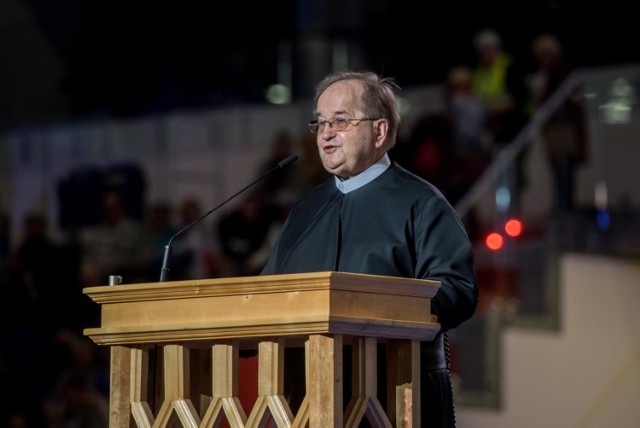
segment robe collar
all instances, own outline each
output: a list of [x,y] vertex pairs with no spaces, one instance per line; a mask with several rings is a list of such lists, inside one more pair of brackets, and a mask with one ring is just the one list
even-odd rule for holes
[[387,170],[391,163],[391,162],[387,153],[385,153],[377,162],[358,175],[347,180],[342,180],[335,176],[334,178],[336,187],[344,194],[346,194],[367,184]]

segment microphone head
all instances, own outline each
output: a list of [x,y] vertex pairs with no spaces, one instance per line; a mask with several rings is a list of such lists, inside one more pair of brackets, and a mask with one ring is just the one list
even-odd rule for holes
[[284,159],[279,162],[278,161],[277,167],[281,169],[290,164],[298,159],[298,155],[294,154],[295,155],[291,155]]

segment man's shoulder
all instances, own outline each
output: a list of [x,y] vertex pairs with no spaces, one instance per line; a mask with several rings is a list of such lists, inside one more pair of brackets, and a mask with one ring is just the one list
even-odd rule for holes
[[399,197],[404,195],[416,200],[428,201],[434,198],[446,199],[442,193],[435,185],[424,178],[412,172],[394,161],[389,169],[387,176],[391,186],[395,189],[394,194]]
[[402,180],[405,185],[411,186],[415,186],[424,187],[430,189],[435,188],[430,182],[416,174],[407,169],[394,160],[392,163],[388,171],[389,172],[388,177],[395,180]]
[[339,192],[335,185],[333,176],[323,182],[313,187],[306,192],[297,200],[295,205],[296,207],[309,205],[311,203],[322,203],[328,198],[332,197],[339,193]]

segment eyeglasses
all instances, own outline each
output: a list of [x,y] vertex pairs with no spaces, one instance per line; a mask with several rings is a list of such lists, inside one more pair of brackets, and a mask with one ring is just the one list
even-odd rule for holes
[[338,132],[343,131],[347,131],[350,127],[352,122],[369,121],[374,121],[379,119],[373,118],[339,118],[341,117],[328,120],[313,120],[308,123],[309,128],[311,133],[315,134],[323,132],[325,124],[328,124],[330,128],[334,131]]

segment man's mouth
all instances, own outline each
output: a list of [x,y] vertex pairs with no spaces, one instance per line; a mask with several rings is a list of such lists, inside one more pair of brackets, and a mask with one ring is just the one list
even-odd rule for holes
[[324,153],[325,153],[329,154],[334,152],[337,150],[338,146],[332,145],[325,145],[323,148]]

